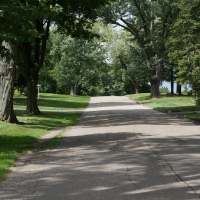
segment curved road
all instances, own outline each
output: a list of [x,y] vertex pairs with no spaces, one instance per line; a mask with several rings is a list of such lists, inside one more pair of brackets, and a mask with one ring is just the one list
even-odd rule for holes
[[13,172],[9,174],[6,180],[0,184],[0,200],[66,200],[196,200],[200,199],[200,127],[191,123],[137,104],[125,97],[94,97],[80,119],[79,123],[70,130],[65,132],[61,144],[50,150],[38,152],[29,156],[22,157],[21,161],[18,166],[12,168]]

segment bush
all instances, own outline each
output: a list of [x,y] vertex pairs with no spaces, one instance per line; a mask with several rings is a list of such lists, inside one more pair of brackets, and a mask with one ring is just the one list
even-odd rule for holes
[[163,87],[159,89],[160,93],[169,93],[169,91],[167,87]]
[[27,87],[25,87],[24,90],[24,95],[27,96]]

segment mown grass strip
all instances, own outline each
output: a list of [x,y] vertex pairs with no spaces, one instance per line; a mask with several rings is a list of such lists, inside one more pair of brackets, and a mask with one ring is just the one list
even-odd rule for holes
[[[88,104],[90,97],[86,96],[74,96],[58,94],[41,93],[40,96],[41,98],[38,99],[38,103],[39,109],[44,110],[81,110],[85,109],[88,105]],[[19,96],[17,93],[14,98],[14,108],[19,109],[24,109],[25,111],[26,106],[26,102],[27,100],[25,96]]]
[[192,114],[181,114],[181,112],[198,111],[200,111],[200,106],[196,106],[195,103],[195,99],[191,96],[183,96],[185,95],[180,96],[174,95],[175,96],[165,95],[161,95],[161,97],[159,98],[152,98],[154,99],[149,98],[149,95],[151,94],[145,93],[141,94],[127,95],[127,97],[137,102],[138,103],[151,107],[159,111],[166,112],[177,112],[179,113],[180,111],[179,117],[187,119],[196,121],[200,121],[200,114],[190,113]]
[[154,99],[149,98],[149,94],[148,93],[145,93],[141,94],[127,95],[127,97],[139,103],[153,108],[160,111],[167,112],[172,112],[191,111],[198,111],[200,110],[200,106],[196,106],[195,104],[195,100],[193,97],[189,96],[176,96],[178,95],[171,96],[165,95],[161,95],[160,98],[152,98]]

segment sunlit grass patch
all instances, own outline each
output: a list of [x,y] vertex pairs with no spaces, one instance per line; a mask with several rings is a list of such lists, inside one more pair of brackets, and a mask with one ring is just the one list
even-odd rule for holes
[[27,115],[17,111],[17,117],[19,121],[25,123],[20,125],[12,124],[8,124],[0,122],[0,154],[0,181],[2,181],[6,174],[10,171],[9,166],[13,164],[15,160],[22,152],[26,152],[32,149],[34,145],[38,140],[41,137],[46,134],[51,130],[56,127],[63,125],[61,124],[66,124],[70,127],[76,123],[81,114],[76,114],[70,113],[72,114],[60,113],[45,113],[45,115],[37,116]]
[[147,106],[151,107],[160,111],[166,112],[171,111],[171,112],[190,111],[195,111],[200,110],[200,106],[196,106],[195,104],[195,100],[193,97],[189,96],[181,96],[173,95],[175,96],[162,95],[158,98],[149,98],[149,94],[145,93],[143,94],[132,95],[128,95],[126,96],[133,100],[134,100],[139,103]]
[[[41,98],[38,99],[38,105],[41,110],[47,110],[48,112],[43,111],[41,115],[31,115],[25,114],[20,111],[16,111],[16,115],[18,120],[19,120],[20,124],[11,124],[0,122],[0,181],[2,181],[10,170],[9,168],[15,161],[17,157],[21,155],[21,153],[29,151],[32,149],[39,138],[48,133],[53,129],[66,123],[66,129],[74,125],[78,120],[81,115],[80,113],[76,113],[52,112],[52,110],[82,110],[86,108],[88,104],[90,97],[58,95],[56,94],[45,94],[41,94]],[[26,109],[26,97],[18,95],[14,97],[14,107],[20,109]],[[47,147],[51,147],[59,142],[61,138],[58,136],[51,140],[47,146]]]
[[[75,96],[58,94],[42,93],[40,95],[41,98],[38,98],[38,105],[39,109],[44,110],[81,110],[85,109],[88,105],[88,104],[90,97],[88,96]],[[27,108],[26,107],[26,102],[27,100],[25,96],[20,96],[16,95],[14,98],[14,108],[23,109]]]

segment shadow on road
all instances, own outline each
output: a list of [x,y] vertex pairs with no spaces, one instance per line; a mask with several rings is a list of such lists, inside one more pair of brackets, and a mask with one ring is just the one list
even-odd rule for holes
[[33,155],[30,159],[26,159],[25,165],[17,169],[21,171],[9,177],[0,186],[0,196],[1,200],[17,199],[38,200],[59,200],[63,199],[72,200],[158,200],[195,200],[200,198],[198,194],[200,190],[200,175],[199,171],[200,159],[200,138],[198,134],[187,134],[180,132],[176,134],[180,127],[190,131],[194,130],[195,126],[191,123],[184,122],[169,115],[162,113],[140,106],[131,102],[121,102],[119,98],[117,103],[103,101],[98,103],[91,103],[87,110],[83,114],[77,126],[69,132],[66,132],[60,145],[50,150],[41,152]]
[[[12,198],[21,196],[25,199],[33,200],[44,199],[65,199],[70,200],[78,199],[83,200],[87,199],[91,200],[96,199],[138,199],[148,200],[158,199],[167,200],[172,199],[181,200],[185,199],[190,200],[198,199],[198,196],[193,194],[193,189],[198,190],[200,175],[197,169],[191,172],[191,164],[196,161],[195,156],[199,152],[193,150],[198,148],[199,140],[199,135],[190,141],[190,146],[185,146],[187,142],[187,138],[183,138],[180,143],[173,138],[158,139],[156,138],[145,138],[138,133],[133,133],[120,132],[116,133],[108,133],[104,134],[100,133],[92,135],[69,137],[65,137],[60,145],[56,148],[36,155],[25,164],[31,165],[30,169],[14,177],[16,181],[11,184],[17,189],[17,193],[12,194]],[[185,156],[185,152],[191,152],[190,157],[183,160],[184,165],[180,169],[180,176],[184,179],[182,180],[175,174],[171,170],[169,165],[165,161],[165,154],[170,148],[173,153],[167,156],[174,156],[174,159],[180,159]],[[195,183],[191,189],[185,186],[184,180],[188,180]],[[4,195],[0,192],[1,200],[10,199],[9,193]],[[146,144],[151,144],[154,148],[153,152]],[[190,176],[187,177],[188,168],[190,168]],[[37,168],[37,172],[32,172],[32,168]],[[13,190],[8,181],[9,190]],[[27,179],[21,179],[21,175]]]

